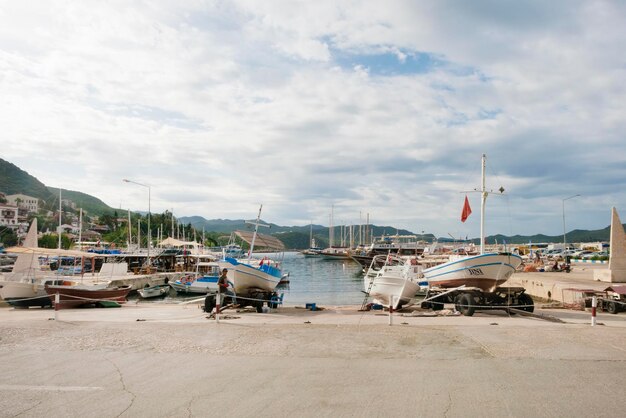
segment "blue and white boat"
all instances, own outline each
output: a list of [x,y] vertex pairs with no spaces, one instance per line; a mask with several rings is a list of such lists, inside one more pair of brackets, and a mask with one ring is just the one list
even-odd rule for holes
[[262,208],[262,204],[256,221],[247,221],[255,226],[254,232],[246,231],[235,231],[235,234],[250,245],[250,248],[247,259],[237,259],[230,257],[225,257],[218,262],[221,269],[227,268],[228,281],[232,284],[234,292],[238,295],[248,295],[255,291],[266,291],[270,292],[274,290],[283,276],[281,269],[281,262],[266,257],[253,259],[252,256],[255,246],[274,251],[284,252],[284,244],[275,237],[258,233],[258,227],[269,227],[269,225],[260,223],[260,217]]
[[[482,187],[480,191],[482,196],[481,203],[481,220],[480,255],[453,255],[448,262],[424,270],[423,274],[430,286],[446,288],[454,288],[462,286],[479,288],[488,292],[493,291],[496,287],[509,279],[522,262],[522,258],[518,255],[506,252],[484,252],[484,220],[486,199],[489,193],[485,187],[485,163],[486,157],[483,153],[482,160]],[[505,190],[501,189],[501,193]]]
[[217,283],[220,273],[220,265],[216,262],[202,262],[198,261],[196,265],[196,272],[186,274],[176,281],[170,281],[169,284],[177,293],[185,293],[202,294],[213,293],[217,291]]

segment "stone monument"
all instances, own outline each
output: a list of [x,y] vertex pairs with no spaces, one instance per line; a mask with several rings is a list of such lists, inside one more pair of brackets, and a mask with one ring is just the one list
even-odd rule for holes
[[615,283],[621,283],[626,282],[626,233],[618,215],[616,208],[612,207],[612,213],[610,239],[610,255],[608,269],[602,269],[594,270],[594,279],[601,281]]

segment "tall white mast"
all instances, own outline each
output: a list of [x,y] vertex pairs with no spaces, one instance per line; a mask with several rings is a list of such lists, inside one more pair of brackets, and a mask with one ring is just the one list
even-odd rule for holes
[[130,246],[132,243],[132,228],[130,211],[128,208],[128,243],[127,247],[131,247]]
[[80,208],[79,221],[79,236],[78,241],[80,244],[80,245],[79,249],[82,250],[82,216],[83,214],[82,207]]
[[334,205],[331,205],[330,225],[329,230],[329,245],[332,249],[334,242],[334,228],[333,224],[334,210]]
[[[59,188],[59,217],[58,238],[58,249],[61,249],[62,240],[61,235],[62,237],[62,190],[63,189]],[[60,256],[59,258],[59,267],[60,265]]]
[[269,229],[270,225],[261,224],[260,219],[262,208],[263,205],[261,203],[256,222],[245,221],[247,223],[255,225],[255,227],[252,239],[250,246],[248,261],[248,263],[250,263],[253,250],[259,226],[268,227]]
[[486,162],[486,156],[484,153],[482,156],[482,176],[481,193],[482,197],[481,202],[481,207],[480,230],[480,235],[481,245],[480,250],[481,254],[484,254],[484,247],[485,233],[484,229],[485,209],[485,205],[488,194],[486,190],[485,172]]

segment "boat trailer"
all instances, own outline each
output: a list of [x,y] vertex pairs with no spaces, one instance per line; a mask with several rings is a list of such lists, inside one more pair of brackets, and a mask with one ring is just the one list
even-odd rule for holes
[[455,304],[455,309],[465,316],[471,316],[478,310],[504,310],[511,314],[515,313],[515,310],[521,310],[530,313],[534,312],[534,303],[530,295],[526,294],[524,288],[520,287],[496,287],[491,293],[478,288],[470,288],[463,286],[459,287],[450,289],[443,288],[431,287],[427,290],[424,300],[420,303],[422,308],[436,311],[444,309],[444,304],[451,303]]
[[[228,305],[232,305],[236,303],[240,308],[251,306],[255,308],[258,313],[262,313],[265,303],[271,309],[275,309],[282,304],[283,294],[279,295],[274,291],[269,291],[260,289],[252,288],[245,294],[237,294],[236,296],[228,295],[224,295],[221,305],[222,309]],[[217,302],[218,292],[206,294],[203,310],[208,313],[211,313],[216,306]]]

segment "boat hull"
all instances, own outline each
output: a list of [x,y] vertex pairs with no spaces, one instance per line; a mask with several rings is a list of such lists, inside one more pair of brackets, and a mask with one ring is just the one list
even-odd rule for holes
[[178,280],[174,282],[170,282],[169,284],[177,293],[190,294],[203,294],[212,293],[217,291],[217,283],[218,277],[212,277],[210,278],[202,278],[194,281],[185,283]]
[[[367,272],[364,277],[364,292],[368,294],[374,303],[391,306],[395,309],[407,304],[413,299],[420,289],[420,281],[421,267],[415,264],[411,264],[400,258],[392,256],[378,255],[373,259]],[[388,260],[389,264],[385,261]]]
[[12,282],[0,282],[0,297],[12,306],[17,307],[45,307],[53,305],[43,287],[33,283],[17,282]]
[[402,277],[379,276],[374,279],[374,282],[370,291],[370,295],[374,303],[381,304],[388,307],[393,299],[393,309],[398,309],[399,307],[407,304],[413,299],[420,289],[419,283]]
[[256,267],[245,263],[241,263],[233,259],[228,258],[219,262],[220,268],[228,268],[227,278],[233,289],[236,294],[247,294],[252,289],[272,292],[275,289],[282,277],[281,269],[265,264]]
[[[65,309],[78,307],[86,305],[93,305],[99,302],[116,302],[121,304],[126,302],[126,298],[128,294],[132,289],[131,285],[116,287],[118,288],[91,289],[74,286],[50,286],[46,285],[45,290],[56,309]],[[61,301],[56,305],[55,300],[57,292]]]
[[161,297],[166,295],[169,291],[170,286],[156,286],[154,287],[150,287],[137,290],[138,294],[144,299]]
[[514,254],[502,253],[487,253],[479,255],[458,258],[425,270],[423,272],[425,278],[431,286],[446,288],[454,288],[462,285],[479,288],[485,291],[491,291],[501,284],[507,281],[519,266],[522,261],[521,257]]

